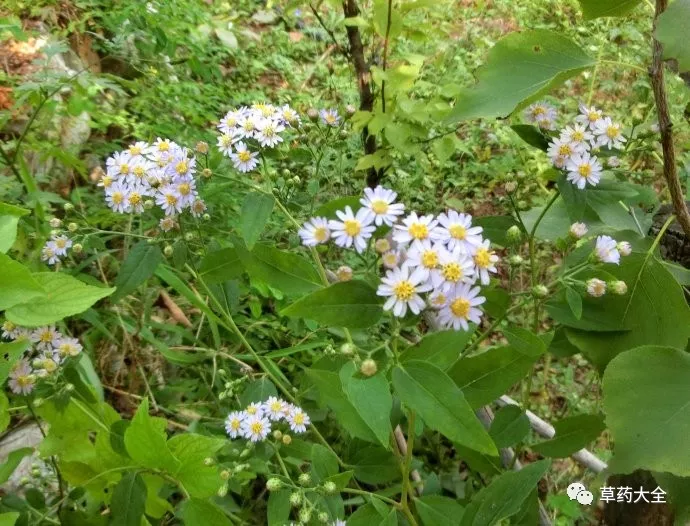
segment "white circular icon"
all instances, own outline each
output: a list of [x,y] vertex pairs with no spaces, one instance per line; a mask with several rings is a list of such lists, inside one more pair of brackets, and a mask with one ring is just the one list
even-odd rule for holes
[[586,491],[580,491],[577,495],[577,500],[580,504],[585,505],[590,505],[593,501],[593,495],[591,492],[584,490]]
[[579,493],[585,491],[586,491],[586,487],[582,483],[576,482],[570,484],[567,489],[567,494],[570,500],[576,500]]

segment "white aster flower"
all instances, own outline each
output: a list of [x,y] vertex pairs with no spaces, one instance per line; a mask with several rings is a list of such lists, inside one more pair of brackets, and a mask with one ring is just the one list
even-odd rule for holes
[[241,435],[242,431],[242,424],[246,417],[245,412],[235,411],[230,413],[227,417],[225,421],[225,427],[226,431],[230,438],[234,439]]
[[336,109],[322,109],[319,113],[320,118],[323,124],[327,126],[333,127],[337,127],[340,122],[340,117]]
[[19,327],[13,322],[9,320],[5,320],[2,325],[2,332],[1,334],[3,338],[12,340],[16,339],[19,332]]
[[264,416],[264,408],[262,403],[251,402],[245,409],[245,413],[250,416],[260,416],[258,417]]
[[129,190],[127,186],[118,181],[113,183],[108,187],[106,189],[105,196],[106,202],[108,205],[114,212],[123,213],[127,210],[128,204],[127,199]]
[[438,310],[446,306],[448,301],[447,295],[441,291],[436,290],[430,293],[427,299],[428,304],[434,309]]
[[83,348],[78,339],[70,337],[61,337],[57,342],[54,348],[60,359],[63,359],[69,357],[75,357],[81,352]]
[[196,184],[193,178],[182,178],[175,180],[174,184],[176,191],[179,196],[180,206],[183,208],[190,207],[197,197]]
[[383,266],[389,269],[397,268],[402,262],[402,255],[401,251],[397,250],[391,250],[384,253],[381,257]]
[[233,162],[234,168],[241,172],[244,173],[254,170],[259,163],[258,156],[258,152],[253,152],[249,151],[245,143],[240,141],[236,145],[234,154],[230,154],[230,157]]
[[490,281],[490,273],[497,273],[496,263],[499,261],[499,257],[490,248],[490,242],[487,238],[479,247],[477,247],[473,255],[473,259],[475,266],[475,271],[483,285],[488,285]]
[[584,151],[584,150],[571,141],[560,138],[553,140],[549,145],[547,152],[547,154],[551,159],[554,164],[559,165],[566,163],[573,155]]
[[299,407],[295,406],[291,406],[288,414],[286,418],[291,430],[296,433],[303,433],[306,431],[306,427],[310,424],[310,419],[308,415]]
[[196,198],[191,204],[190,209],[191,213],[193,217],[198,217],[202,215],[207,209],[205,202],[201,199]]
[[271,119],[262,119],[257,125],[257,130],[255,136],[262,147],[274,147],[284,140],[279,134],[286,129],[283,125]]
[[300,118],[297,112],[288,105],[286,105],[280,108],[280,118],[287,124],[294,127],[298,126],[300,123]]
[[602,171],[602,167],[597,158],[587,153],[575,155],[566,163],[566,170],[568,171],[567,180],[571,182],[580,189],[584,189],[588,185],[595,186],[599,183]]
[[365,196],[360,199],[360,203],[373,215],[374,223],[378,226],[385,224],[391,227],[399,216],[403,214],[405,206],[401,203],[395,203],[398,194],[392,190],[384,188],[379,185],[375,189],[365,188],[364,192]]
[[175,221],[173,216],[166,216],[159,221],[159,226],[163,232],[168,232],[177,227],[177,225]]
[[536,124],[539,127],[543,129],[553,129],[557,115],[556,109],[550,104],[543,102],[538,102],[529,106],[524,113],[525,118],[528,122]]
[[302,238],[302,243],[306,246],[314,246],[325,243],[330,239],[331,235],[329,227],[329,221],[323,217],[314,217],[303,224],[302,228],[298,231],[298,235]]
[[267,418],[257,415],[248,415],[242,422],[241,432],[243,437],[253,442],[263,441],[268,435],[271,429],[271,423]]
[[53,265],[60,261],[60,258],[56,251],[53,241],[48,241],[41,251],[41,259],[49,265]]
[[36,378],[29,363],[26,359],[21,359],[12,366],[9,375],[9,386],[13,393],[23,395],[28,395],[33,390]]
[[58,345],[62,335],[56,330],[54,325],[44,326],[35,329],[31,334],[31,341],[35,343],[38,351],[47,351],[51,350]]
[[132,157],[127,151],[115,152],[111,157],[106,160],[106,171],[108,175],[117,180],[117,179],[126,178],[130,173],[133,167],[133,162]]
[[440,259],[440,254],[444,249],[443,244],[439,242],[432,243],[428,238],[424,240],[415,240],[407,251],[405,265],[413,269],[421,269],[423,274],[423,280],[427,280],[432,270],[438,268]]
[[588,231],[586,224],[581,222],[577,222],[572,224],[569,230],[570,235],[576,239],[580,239],[586,235]]
[[274,396],[270,396],[263,404],[263,413],[269,420],[273,421],[277,421],[282,419],[285,415],[284,411],[287,404],[284,400]]
[[171,185],[166,185],[158,190],[155,201],[157,205],[161,207],[167,216],[171,216],[175,215],[182,211],[183,208],[181,198],[176,188]]
[[144,209],[144,199],[148,194],[147,188],[140,184],[134,184],[129,187],[129,191],[127,193],[126,201],[127,205],[125,211],[137,213],[142,213]]
[[626,139],[622,133],[622,126],[618,123],[614,123],[610,117],[607,117],[596,122],[594,126],[593,131],[596,137],[596,144],[599,146],[605,146],[610,149],[622,149]]
[[417,216],[417,213],[413,211],[402,220],[402,225],[398,224],[394,226],[393,240],[398,243],[405,244],[415,240],[422,240],[429,239],[434,240],[439,239],[442,234],[438,228],[438,221],[431,215]]
[[64,235],[54,235],[51,240],[52,240],[56,255],[63,256],[67,255],[67,250],[72,247],[73,241]]
[[480,325],[482,313],[477,307],[485,302],[486,298],[479,296],[480,286],[473,287],[469,284],[465,283],[461,283],[456,285],[449,291],[447,303],[439,312],[438,319],[441,324],[447,328],[469,330],[469,321]]
[[595,247],[595,253],[598,260],[604,263],[608,263],[619,264],[620,260],[620,255],[617,243],[614,239],[607,235],[597,236]]
[[589,107],[583,104],[579,104],[579,110],[580,114],[575,118],[575,122],[587,127],[592,130],[597,122],[603,118],[603,112],[599,110],[593,106]]
[[232,110],[227,113],[220,121],[218,127],[222,134],[230,136],[232,135],[239,122],[241,116],[239,112]]
[[410,269],[406,266],[388,271],[382,279],[377,291],[377,295],[388,298],[384,304],[384,310],[392,311],[395,316],[402,317],[406,315],[408,307],[414,314],[418,314],[425,306],[425,302],[418,293],[429,291],[431,289],[430,284],[424,283],[425,279],[424,269],[415,269],[410,275]]
[[240,137],[249,139],[250,138],[254,138],[257,130],[258,118],[254,115],[247,115],[242,117],[238,123],[237,132]]
[[606,292],[607,287],[606,282],[600,279],[596,278],[591,278],[586,282],[587,287],[587,291],[590,296],[595,297],[599,297],[603,296]]
[[336,245],[348,248],[354,245],[357,252],[362,254],[367,246],[367,241],[373,234],[376,228],[372,225],[373,219],[366,208],[360,208],[355,215],[352,211],[351,207],[347,206],[344,211],[336,211],[336,216],[341,220],[330,220],[328,224],[333,238]]
[[137,159],[135,158],[141,157],[149,151],[150,145],[146,142],[142,141],[138,141],[128,146],[127,151],[130,155],[132,159]]
[[148,182],[148,178],[151,172],[156,169],[156,164],[143,157],[139,157],[134,163],[130,173],[125,180],[127,184],[133,185],[138,184],[150,186]]
[[593,135],[588,131],[584,125],[576,124],[572,126],[566,126],[566,128],[561,131],[560,140],[572,144],[576,149],[576,153],[580,153],[589,150],[593,140]]
[[168,139],[162,139],[159,136],[149,150],[150,153],[162,153],[169,152],[174,149],[175,143],[174,143]]
[[223,134],[218,137],[217,146],[220,152],[229,157],[232,152],[232,147],[234,143],[233,137],[228,134]]
[[463,252],[461,247],[457,246],[451,251],[444,249],[439,254],[439,267],[431,272],[431,283],[434,289],[446,292],[452,290],[454,286],[460,283],[467,283],[472,282],[476,279],[474,262],[470,254]]
[[442,213],[438,217],[439,226],[438,231],[438,239],[447,244],[447,248],[452,251],[459,246],[463,252],[472,253],[476,247],[480,245],[482,241],[482,227],[472,227],[472,217],[470,214],[460,213],[454,210],[450,210],[446,213]]

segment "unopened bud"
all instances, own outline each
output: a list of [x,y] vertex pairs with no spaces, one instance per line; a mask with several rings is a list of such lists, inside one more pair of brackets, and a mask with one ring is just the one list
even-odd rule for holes
[[628,289],[627,284],[623,281],[617,280],[619,281],[613,281],[608,284],[609,288],[614,294],[619,295],[625,295]]
[[353,271],[351,267],[347,266],[341,266],[336,270],[336,275],[339,281],[350,281],[353,276]]
[[517,255],[512,255],[508,260],[510,265],[517,267],[523,264],[524,260],[521,256],[516,254]]
[[211,457],[206,457],[204,460],[204,465],[208,466],[212,466],[215,464],[215,460]]
[[208,213],[204,213],[206,214],[203,214],[202,219],[205,221],[209,221],[211,218],[209,214]]
[[318,111],[314,108],[309,108],[307,111],[307,116],[310,120],[315,121],[317,120],[319,115]]
[[226,496],[228,492],[228,486],[229,485],[225,484],[218,489],[217,493],[218,497],[222,497],[221,498]]
[[310,485],[311,483],[311,477],[309,473],[303,473],[299,475],[298,480],[299,484],[306,487]]
[[276,478],[271,478],[267,481],[266,485],[266,489],[270,492],[276,491],[281,489],[282,487],[282,482],[280,479]]
[[305,507],[300,510],[299,515],[299,520],[301,524],[307,524],[310,522],[311,518],[311,510]]
[[197,143],[195,148],[197,152],[203,154],[207,154],[209,150],[209,145],[205,142],[201,141]]
[[210,169],[206,168],[202,170],[202,176],[207,179],[211,178],[212,174],[212,172]]
[[193,233],[191,232],[187,232],[184,237],[186,241],[192,241],[194,238],[195,237]]
[[300,184],[301,182],[301,178],[298,176],[296,175],[292,177],[292,182],[296,185]]
[[275,440],[281,440],[283,435],[282,436],[282,432],[280,430],[276,430],[274,431],[273,431],[272,435]]
[[505,183],[504,187],[507,193],[512,193],[516,191],[517,187],[517,183],[514,181],[509,181]]
[[62,222],[59,218],[55,217],[54,217],[49,220],[49,224],[51,227],[51,228],[55,229],[59,228],[62,224]]
[[350,356],[354,354],[355,354],[357,348],[354,344],[350,343],[345,343],[341,345],[340,350],[341,353],[346,356]]
[[548,288],[544,285],[537,285],[533,287],[532,292],[535,297],[540,298],[544,298],[548,296],[549,292]]
[[621,256],[628,256],[632,253],[632,248],[630,243],[626,241],[622,241],[617,244],[618,253],[619,252]]
[[64,388],[66,392],[73,392],[75,388],[75,387],[72,383],[69,383],[65,384]]
[[66,212],[70,212],[74,210],[74,205],[71,203],[66,203],[62,206],[65,211]]
[[302,494],[299,492],[294,492],[290,495],[289,500],[291,506],[296,507],[300,505],[302,501]]
[[78,230],[78,226],[77,223],[72,222],[70,223],[69,223],[67,227],[70,232],[75,232]]
[[149,200],[145,200],[143,205],[146,210],[151,210],[154,206],[155,204],[153,200],[147,199]]
[[385,238],[381,238],[376,240],[375,245],[375,250],[380,254],[382,254],[391,250],[391,245],[388,239]]
[[323,489],[325,493],[330,495],[334,494],[337,490],[337,485],[332,481],[326,481],[323,485]]
[[226,470],[222,470],[224,471],[221,471],[220,476],[222,480],[227,480],[229,479],[231,474],[230,471]]
[[330,519],[328,513],[324,512],[320,512],[317,517],[318,521],[325,524],[329,522]]
[[289,445],[292,441],[291,436],[287,434],[286,434],[282,436],[282,441],[284,445]]
[[355,114],[357,110],[355,106],[351,104],[349,104],[345,106],[345,113],[348,117],[353,115]]
[[360,368],[360,372],[364,375],[368,377],[375,375],[377,371],[377,366],[376,362],[372,359],[367,359],[362,362]]
[[572,224],[569,230],[569,235],[575,239],[579,239],[583,237],[588,233],[588,229],[585,223],[577,222]]
[[174,250],[172,246],[170,245],[166,245],[163,251],[165,256],[168,257],[172,256]]
[[517,225],[513,225],[507,230],[506,234],[507,238],[510,243],[516,244],[520,242],[522,238],[522,233],[520,229]]

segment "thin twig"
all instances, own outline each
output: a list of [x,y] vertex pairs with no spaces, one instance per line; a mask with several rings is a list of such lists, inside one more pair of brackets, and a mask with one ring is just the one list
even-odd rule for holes
[[[384,78],[387,67],[387,63],[389,46],[390,32],[392,20],[392,0],[388,0],[387,9],[387,21],[384,41],[382,65],[382,69],[384,73]],[[385,77],[381,84],[381,99],[382,113],[386,112],[385,82]]]
[[331,39],[335,47],[347,57],[349,55],[349,51],[340,44],[337,39],[333,31],[327,26],[316,8],[311,4],[309,4],[310,9],[323,29],[325,30]]

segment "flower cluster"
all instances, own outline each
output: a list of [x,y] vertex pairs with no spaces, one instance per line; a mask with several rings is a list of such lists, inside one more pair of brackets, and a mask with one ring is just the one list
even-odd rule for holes
[[24,356],[15,363],[11,368],[9,376],[9,387],[16,394],[27,395],[32,392],[38,379],[46,377],[54,373],[66,359],[77,356],[82,350],[82,346],[76,338],[66,336],[57,331],[53,325],[40,327],[33,329],[18,326],[7,319],[2,326],[2,338],[15,341],[20,340],[28,340],[32,345],[25,351]]
[[[409,310],[416,315],[428,306],[436,310],[439,323],[445,327],[468,330],[469,322],[480,323],[481,312],[478,306],[486,301],[479,293],[478,281],[483,285],[487,285],[499,259],[490,247],[490,240],[482,238],[482,228],[472,224],[472,215],[451,210],[437,215],[419,215],[414,211],[404,217],[405,205],[395,202],[397,193],[379,186],[374,189],[367,188],[360,202],[362,206],[355,212],[348,206],[337,212],[335,221],[320,217],[310,218],[298,232],[304,245],[313,246],[333,240],[336,245],[347,248],[353,247],[359,254],[367,250],[378,225],[392,227],[392,234],[374,241],[375,250],[380,254],[382,263],[388,270],[376,293],[387,298],[383,308],[398,317],[404,317]],[[426,300],[421,296],[428,292]]]
[[602,235],[597,237],[595,244],[595,256],[597,260],[603,263],[612,263],[618,265],[620,262],[620,257],[630,255],[632,251],[630,243],[626,241],[618,242],[609,236],[605,235]]
[[557,110],[551,105],[544,102],[536,102],[524,110],[524,118],[529,122],[537,125],[540,129],[551,130],[555,128],[555,123],[557,116]]
[[139,141],[129,146],[126,150],[114,153],[106,162],[106,172],[98,185],[104,188],[106,204],[114,211],[120,213],[141,213],[146,208],[151,208],[157,205],[167,217],[161,221],[161,228],[166,231],[174,226],[174,217],[188,208],[194,217],[198,217],[206,211],[206,205],[199,197],[194,176],[197,168],[197,160],[187,149],[167,139],[158,138],[153,144]]
[[225,420],[225,428],[230,438],[234,439],[240,437],[255,442],[264,441],[271,431],[272,424],[285,421],[294,433],[304,433],[311,422],[307,413],[302,408],[273,396],[262,403],[252,403],[243,411],[235,411],[230,413]]
[[228,112],[220,121],[218,128],[220,132],[217,143],[218,149],[233,161],[234,168],[243,173],[253,171],[259,163],[259,153],[262,148],[274,148],[284,141],[283,133],[288,130],[298,127],[300,123],[300,118],[297,112],[288,105],[279,107],[269,104],[257,103],[249,107],[243,106]]
[[41,259],[51,266],[59,262],[62,258],[66,256],[69,249],[72,248],[73,244],[72,240],[65,235],[56,233],[52,235],[50,240],[46,242],[41,251]]
[[[601,163],[591,151],[604,147],[610,150],[615,149],[622,149],[626,139],[623,135],[621,125],[615,122],[595,107],[588,107],[581,104],[579,108],[580,113],[572,123],[560,131],[559,136],[550,142],[547,152],[555,167],[566,171],[568,180],[580,189],[584,189],[588,185],[595,186],[599,183],[603,168]],[[618,158],[613,158],[608,163],[613,166],[618,164]]]

